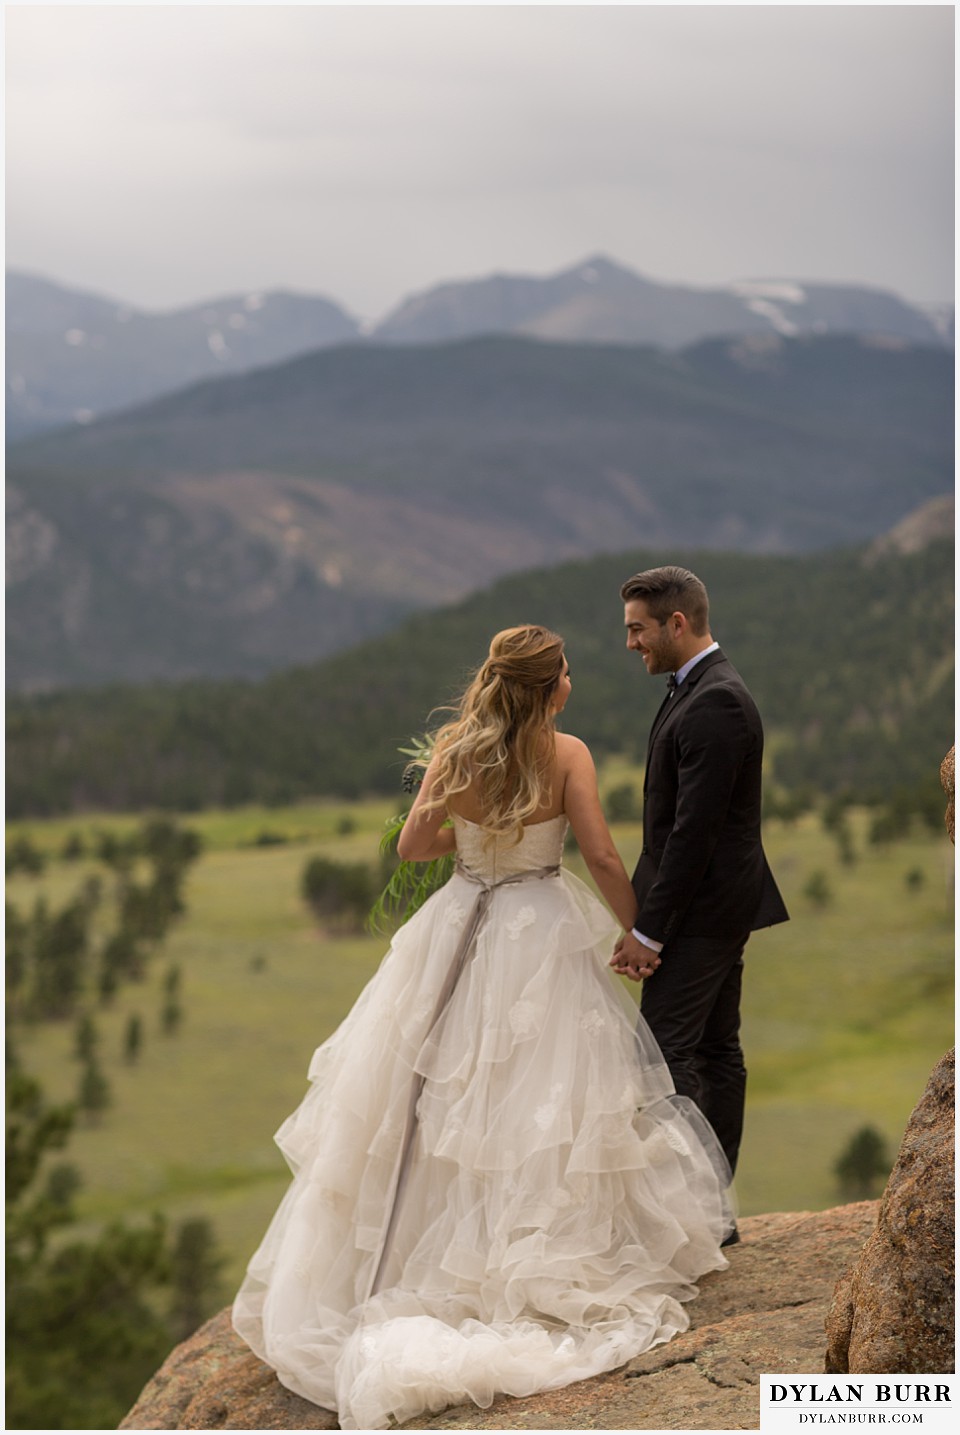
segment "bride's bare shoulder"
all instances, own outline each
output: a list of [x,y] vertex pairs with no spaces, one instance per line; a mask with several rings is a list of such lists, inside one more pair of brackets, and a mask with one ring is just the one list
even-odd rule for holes
[[556,733],[556,740],[557,759],[561,767],[567,768],[574,764],[586,761],[592,762],[592,757],[589,749],[583,741],[571,734],[563,733]]

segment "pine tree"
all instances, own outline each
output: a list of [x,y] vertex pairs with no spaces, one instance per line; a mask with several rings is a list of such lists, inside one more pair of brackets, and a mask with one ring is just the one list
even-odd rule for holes
[[86,854],[86,845],[81,834],[75,831],[68,834],[61,850],[61,860],[69,862],[82,859]]
[[126,1061],[131,1064],[135,1063],[139,1056],[142,1044],[143,1029],[142,1020],[139,1014],[134,1013],[129,1016],[125,1030],[124,1045],[124,1056]]
[[101,991],[103,987],[104,973],[110,972],[114,991],[121,978],[138,980],[145,974],[146,966],[145,955],[133,930],[122,924],[120,929],[107,940],[101,952]]
[[94,1122],[111,1103],[110,1085],[95,1058],[92,1054],[85,1063],[78,1088],[77,1105]]
[[876,1129],[868,1125],[861,1128],[854,1134],[833,1168],[842,1194],[846,1200],[863,1200],[876,1196],[881,1181],[889,1174],[891,1163],[884,1139]]
[[100,1039],[92,1014],[86,1011],[78,1020],[74,1040],[74,1056],[81,1061],[86,1062],[92,1058]]
[[182,1007],[174,997],[167,997],[161,1012],[161,1028],[165,1035],[174,1035],[179,1028],[183,1015]]
[[816,906],[821,908],[827,906],[832,899],[833,893],[826,875],[821,869],[817,869],[811,875],[803,889],[803,894]]
[[37,903],[30,931],[31,982],[30,1008],[33,1015],[40,1018],[57,1018],[69,1015],[74,1009],[83,985],[88,947],[88,935],[91,912],[89,905],[81,895],[51,915],[45,904]]
[[75,1219],[69,1201],[76,1181],[57,1166],[39,1191],[38,1182],[45,1154],[66,1144],[73,1122],[72,1108],[48,1106],[37,1083],[16,1068],[7,1076],[7,1181],[6,1265],[7,1285],[7,1370],[6,1417],[8,1429],[114,1429],[170,1347],[171,1337],[165,1320],[156,1312],[156,1290],[167,1278],[166,1231],[159,1217],[145,1228],[108,1227],[94,1241],[59,1243],[55,1252],[49,1251],[49,1233]]
[[213,1230],[209,1221],[199,1218],[182,1223],[178,1230],[171,1257],[171,1281],[173,1289],[170,1311],[176,1341],[185,1340],[216,1310],[221,1292],[220,1275],[225,1259],[217,1250]]
[[18,910],[8,901],[5,907],[5,980],[8,1001],[16,1004],[23,989],[28,970],[29,926]]

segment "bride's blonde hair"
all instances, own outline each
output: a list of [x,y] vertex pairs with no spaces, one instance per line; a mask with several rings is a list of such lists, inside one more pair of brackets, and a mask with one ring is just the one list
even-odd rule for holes
[[435,733],[434,753],[438,761],[433,797],[424,810],[447,806],[453,796],[473,786],[485,816],[481,825],[488,834],[522,837],[522,826],[550,799],[550,768],[555,755],[553,698],[564,664],[564,642],[558,635],[538,625],[523,625],[501,631],[491,640],[488,657],[478,670],[460,700],[457,716]]

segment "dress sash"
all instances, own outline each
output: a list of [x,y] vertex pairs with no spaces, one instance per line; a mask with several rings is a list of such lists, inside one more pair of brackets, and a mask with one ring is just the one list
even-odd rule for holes
[[[541,880],[559,875],[560,865],[520,871],[490,884],[457,859],[456,873],[480,888],[463,928],[459,942],[440,990],[434,1010],[423,1039],[423,1045],[434,1035],[441,1022],[465,967],[475,952],[477,937],[487,915],[494,892],[502,887],[532,880]],[[376,1294],[381,1287],[388,1256],[390,1252],[407,1183],[418,1121],[417,1108],[427,1078],[414,1067],[402,1140],[400,1146],[389,1214],[386,1221],[368,1298]]]

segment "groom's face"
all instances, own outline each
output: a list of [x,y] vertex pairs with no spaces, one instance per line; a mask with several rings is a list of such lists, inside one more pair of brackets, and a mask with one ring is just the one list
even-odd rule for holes
[[628,650],[639,652],[649,675],[673,673],[679,665],[676,642],[669,632],[667,624],[662,624],[650,614],[645,602],[638,598],[625,602],[625,620]]

